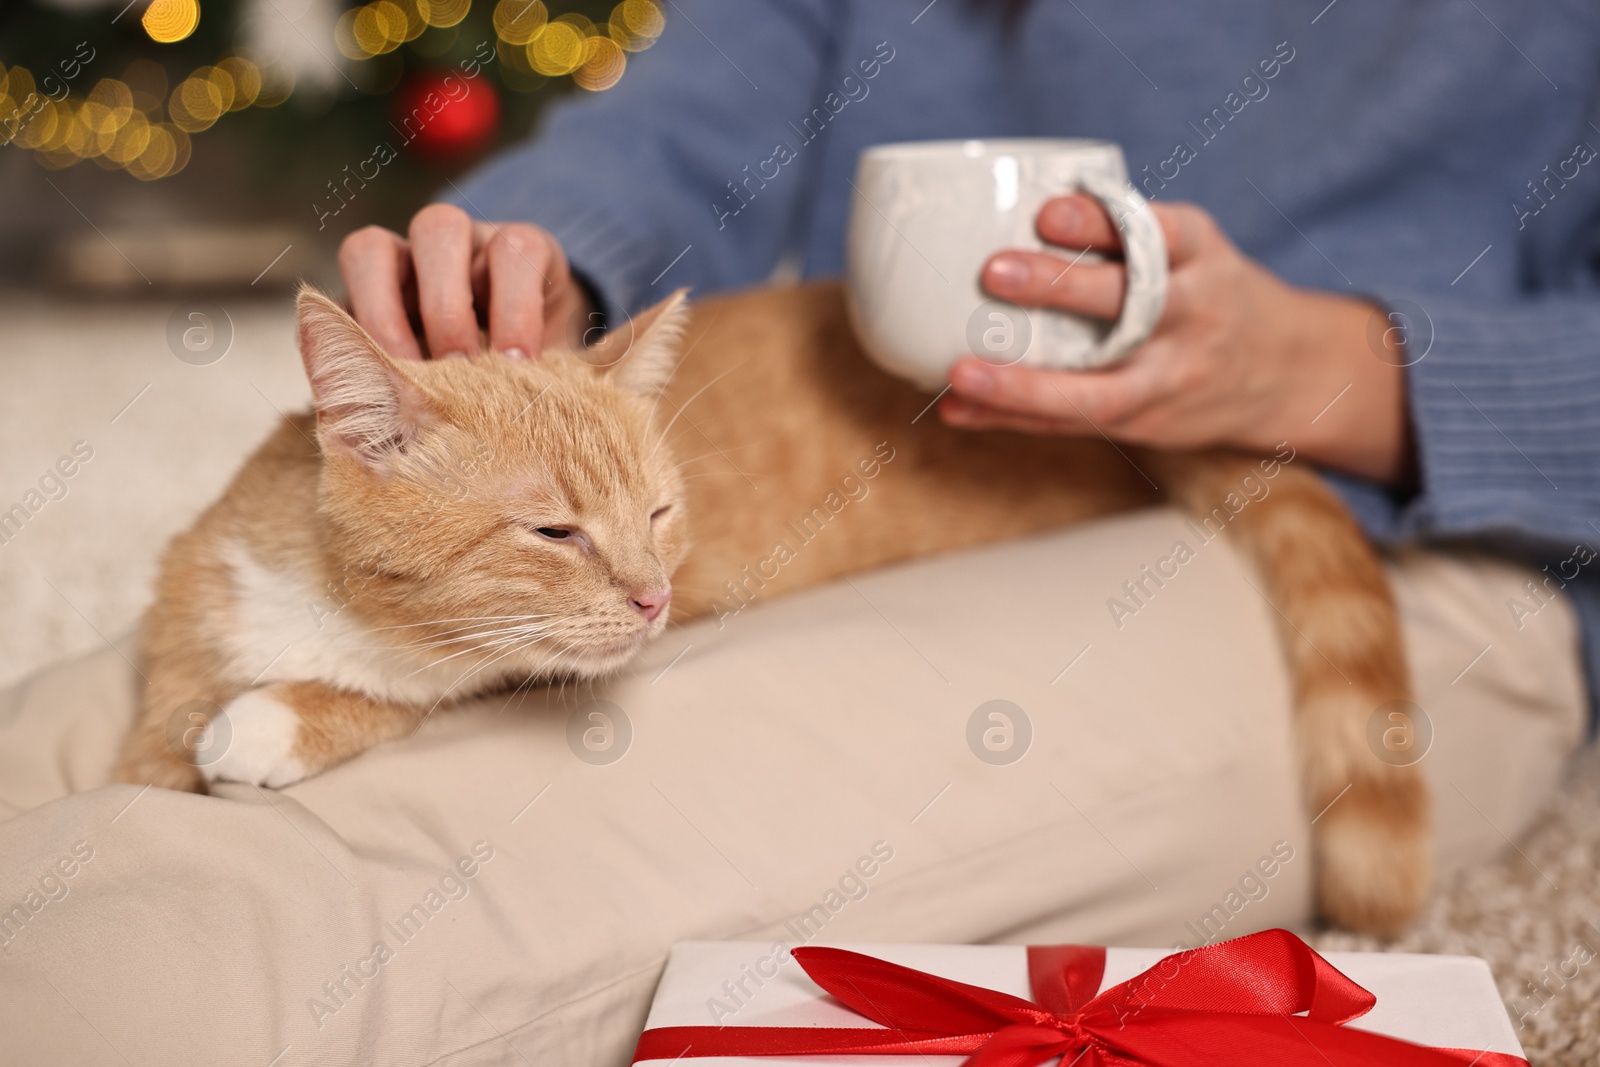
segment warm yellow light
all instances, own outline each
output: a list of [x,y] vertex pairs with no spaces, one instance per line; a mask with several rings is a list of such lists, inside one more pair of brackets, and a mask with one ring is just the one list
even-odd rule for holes
[[[192,156],[190,134],[209,128],[225,113],[253,106],[271,107],[284,101],[293,90],[293,75],[286,69],[261,67],[249,57],[234,55],[195,70],[166,95],[166,71],[160,63],[145,59],[133,60],[121,78],[103,77],[86,93],[57,100],[38,96],[31,74],[25,68],[0,66],[0,112],[28,110],[13,138],[18,146],[29,149],[41,164],[57,170],[91,158],[104,170],[124,169],[145,182],[181,172]],[[435,0],[374,0],[351,14],[366,13],[390,50],[421,32],[422,18],[410,6],[431,3]],[[163,42],[180,40],[192,33],[200,18],[195,0],[152,0],[142,21],[152,39]],[[448,0],[464,15],[471,0]],[[171,122],[158,121],[163,96]],[[0,144],[10,131],[0,122]]]
[[225,70],[218,67],[205,66],[196,70],[192,77],[198,79],[204,79],[221,113],[234,109],[234,104],[237,93],[231,75]]
[[650,47],[663,30],[665,20],[660,8],[650,0],[623,0],[612,9],[608,25],[610,35],[621,47],[630,51],[641,51]]
[[580,13],[570,12],[557,17],[554,21],[571,25],[582,37],[586,38],[594,35],[599,32],[593,21]]
[[196,0],[153,0],[140,21],[151,39],[158,43],[173,43],[185,39],[197,28],[200,16],[200,9]]
[[105,149],[105,156],[116,164],[125,167],[142,154],[148,145],[151,137],[151,126],[143,113],[136,111],[131,115],[129,120],[116,134],[110,146]]
[[54,151],[41,149],[36,151],[33,158],[44,167],[53,170],[61,170],[81,162],[80,158],[65,150]]
[[185,168],[191,157],[192,151],[191,140],[187,133],[175,127],[168,126],[166,128],[173,139],[175,155],[172,166],[167,175],[175,174]]
[[56,140],[60,140],[60,146],[79,158],[90,158],[95,152],[95,138],[92,131],[79,112],[62,109],[65,111],[59,124],[57,134],[46,147],[57,148]]
[[355,60],[364,60],[372,57],[372,53],[364,49],[355,36],[354,27],[356,21],[365,8],[353,8],[345,11],[335,25],[334,36],[336,46],[344,57]]
[[384,51],[391,51],[405,41],[408,30],[408,21],[404,9],[392,0],[377,0],[368,5],[381,27],[381,31],[388,46]]
[[128,172],[140,180],[152,181],[180,172],[190,159],[190,145],[188,136],[182,130],[167,124],[149,126],[149,139],[142,150],[127,165]]
[[397,8],[391,3],[373,3],[358,9],[352,27],[352,32],[357,45],[365,55],[374,56],[392,51],[400,44],[400,36],[403,32],[403,14],[398,27],[391,27],[389,12],[385,8]]
[[103,105],[91,101],[82,103],[76,111],[75,127],[81,127],[85,135],[83,144],[79,146],[86,156],[93,156],[99,152],[99,135],[103,129],[113,135],[115,131],[113,111]]
[[62,123],[62,116],[56,105],[47,100],[33,116],[22,125],[16,136],[17,143],[26,148],[37,150],[45,147],[56,137],[57,129]]
[[128,85],[118,79],[104,78],[95,85],[78,111],[78,117],[91,133],[85,155],[98,159],[112,147],[119,132],[129,123],[136,112],[133,105],[133,94]]
[[528,47],[529,62],[536,72],[549,76],[558,76],[570,73],[579,67],[584,59],[586,37],[565,18],[549,23]]
[[175,89],[169,102],[169,113],[175,125],[187,132],[199,132],[212,126],[224,111],[224,99],[218,86],[206,77],[210,68],[203,68],[185,80]]
[[398,4],[402,9],[402,13],[405,20],[405,30],[402,38],[406,43],[415,40],[428,26],[421,13],[418,0],[398,0]]
[[548,12],[542,0],[500,0],[494,11],[493,20],[498,35],[502,40],[515,45],[527,45],[544,30],[548,20]]
[[[91,103],[103,106],[108,111],[107,120],[113,130],[122,127],[134,109],[133,95],[129,86],[121,80],[110,78],[102,78],[89,92],[87,100]],[[104,124],[95,126],[97,133]]]
[[583,64],[573,73],[574,83],[585,90],[600,91],[614,86],[623,74],[626,66],[626,54],[618,43],[607,36],[597,35],[586,39]]
[[224,74],[229,78],[233,91],[233,98],[228,110],[237,111],[250,106],[259,98],[262,88],[262,77],[260,69],[249,59],[237,55],[225,59],[217,65],[218,74]]
[[433,27],[444,28],[456,25],[465,17],[471,7],[471,0],[418,0],[417,4],[418,10],[424,22]]
[[19,115],[21,108],[21,102],[10,97],[6,92],[3,80],[0,80],[0,147],[7,145],[11,142],[19,120],[14,117]]
[[142,180],[149,181],[163,177],[170,172],[176,159],[176,142],[168,126],[164,125],[150,127],[149,137],[140,153],[127,164],[128,172]]
[[8,73],[5,86],[5,93],[14,101],[17,108],[22,108],[27,106],[29,98],[36,92],[35,82],[29,70],[25,67],[15,66]]

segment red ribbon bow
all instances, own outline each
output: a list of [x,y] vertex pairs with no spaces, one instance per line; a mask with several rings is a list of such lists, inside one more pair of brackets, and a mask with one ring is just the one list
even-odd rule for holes
[[1036,1067],[1060,1056],[1064,1067],[1203,1067],[1252,1063],[1293,1067],[1528,1067],[1524,1059],[1507,1054],[1431,1048],[1344,1026],[1369,1011],[1377,1000],[1290,932],[1271,930],[1170,956],[1137,977],[1098,993],[1106,950],[1082,945],[1027,948],[1033,1001],[935,976],[854,952],[830,948],[796,948],[793,953],[810,978],[845,1005],[884,1027],[661,1027],[643,1032],[633,1062],[682,1058],[802,1055],[966,1055],[964,1067]]

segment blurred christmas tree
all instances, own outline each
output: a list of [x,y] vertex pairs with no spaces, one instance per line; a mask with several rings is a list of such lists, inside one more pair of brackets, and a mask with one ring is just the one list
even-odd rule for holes
[[[224,137],[234,151],[250,155],[244,170],[259,177],[258,190],[288,185],[325,200],[312,211],[335,212],[356,176],[404,159],[415,185],[460,168],[505,137],[519,135],[550,96],[574,89],[602,92],[623,77],[629,55],[652,45],[665,24],[658,0],[601,0],[562,3],[557,14],[539,0],[188,0],[25,0],[0,6],[0,150],[27,150],[42,167],[58,170],[86,162],[145,181],[161,181],[183,172],[203,139]],[[391,188],[389,198],[413,193]]]

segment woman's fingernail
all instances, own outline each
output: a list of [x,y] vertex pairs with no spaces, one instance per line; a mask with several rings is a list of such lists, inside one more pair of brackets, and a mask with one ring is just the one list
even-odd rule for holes
[[990,281],[998,287],[1009,289],[1019,289],[1027,284],[1031,272],[1026,262],[1019,257],[1007,256],[998,256],[990,262],[988,269]]
[[436,358],[445,360],[461,358],[466,358],[466,352],[459,350],[452,350],[445,353],[441,356]]
[[1083,220],[1083,214],[1079,206],[1071,200],[1055,200],[1046,205],[1043,222],[1051,229],[1068,233],[1077,232]]
[[524,361],[529,358],[527,352],[523,348],[517,347],[511,347],[503,350],[502,354],[508,359],[516,361]]
[[964,393],[971,395],[986,395],[992,393],[994,388],[994,378],[991,370],[978,361],[967,361],[958,365],[953,373],[955,387]]

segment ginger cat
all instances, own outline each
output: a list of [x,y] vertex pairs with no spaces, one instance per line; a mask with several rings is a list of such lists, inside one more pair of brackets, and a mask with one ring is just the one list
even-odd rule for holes
[[[1323,813],[1315,825],[1318,899],[1326,916],[1355,929],[1392,930],[1416,913],[1430,880],[1428,798],[1418,770],[1377,760],[1364,739],[1372,709],[1410,694],[1399,626],[1379,558],[1332,493],[1303,467],[1242,455],[1120,452],[1104,441],[956,431],[921,413],[929,399],[868,363],[851,335],[839,286],[825,283],[704,300],[691,314],[681,292],[583,353],[552,351],[520,363],[491,354],[442,362],[392,362],[339,306],[310,289],[299,295],[300,343],[316,411],[286,420],[193,528],[173,540],[142,633],[148,688],[116,773],[120,780],[196,791],[217,778],[282,787],[413,730],[435,707],[528,680],[614,673],[667,625],[872,567],[1017,536],[1166,499],[1222,529],[1255,565],[1278,612],[1294,682],[1297,742],[1307,811]],[[847,470],[891,459],[872,472],[880,505],[757,573],[814,513]],[[686,478],[679,459],[718,451],[738,445],[738,468],[767,475],[758,494],[738,476]],[[1274,478],[1271,498],[1234,513],[1223,502],[1261,472]]]

